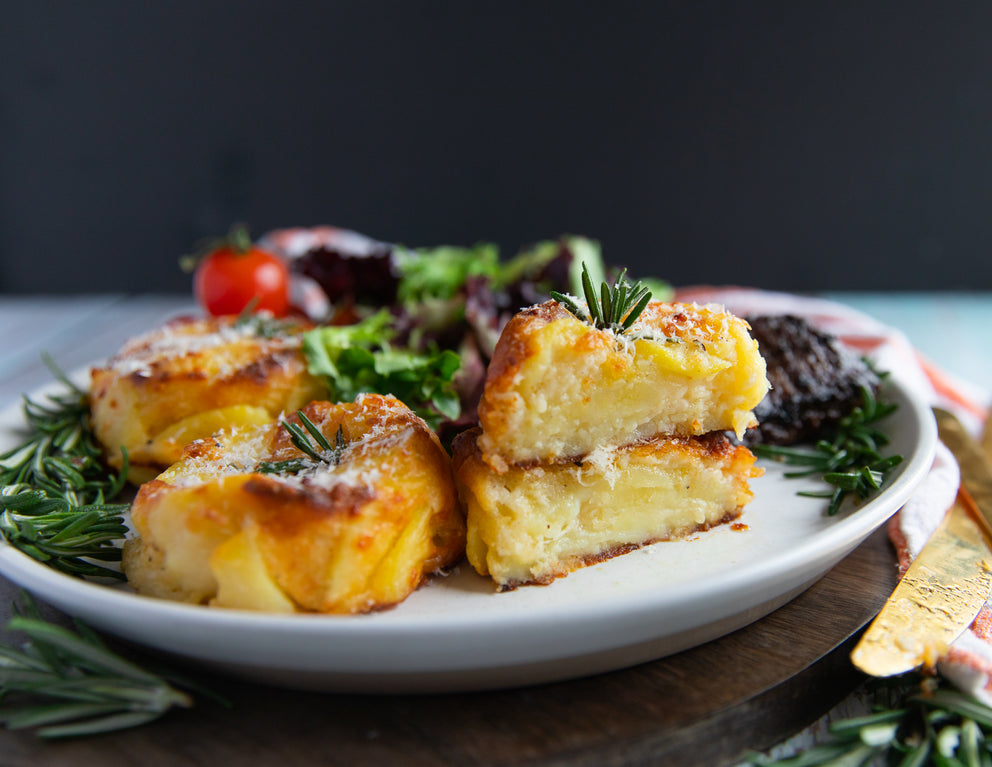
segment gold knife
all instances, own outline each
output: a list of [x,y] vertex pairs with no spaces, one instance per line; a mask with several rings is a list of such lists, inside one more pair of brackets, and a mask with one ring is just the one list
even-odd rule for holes
[[981,441],[981,445],[987,462],[992,466],[992,415],[989,415],[986,420],[983,435]]
[[932,666],[947,650],[951,643],[967,629],[986,602],[992,585],[992,474],[977,445],[952,414],[935,408],[940,438],[955,455],[961,468],[961,487],[955,503],[909,568],[879,614],[866,631],[850,656],[854,665],[872,676],[890,676],[910,671],[921,666]]
[[949,412],[938,408],[934,408],[940,439],[954,454],[961,469],[961,483],[972,499],[986,525],[986,531],[992,531],[992,470],[983,452],[983,448],[968,434],[955,416]]

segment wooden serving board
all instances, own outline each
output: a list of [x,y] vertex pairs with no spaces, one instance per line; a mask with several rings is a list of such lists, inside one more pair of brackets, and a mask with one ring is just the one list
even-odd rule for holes
[[[144,767],[231,764],[274,764],[286,767],[377,765],[585,766],[678,764],[714,767],[736,763],[748,750],[765,750],[814,722],[863,680],[846,658],[858,633],[878,611],[897,582],[895,558],[882,529],[807,591],[760,621],[701,647],[629,669],[576,681],[499,692],[427,696],[358,696],[289,691],[199,674],[197,679],[232,702],[228,709],[202,698],[194,709],[175,711],[146,727],[67,742],[42,742],[29,732],[0,731],[0,752],[3,765],[110,766],[140,764]],[[17,587],[0,578],[0,596],[4,625]],[[158,660],[130,647],[125,651],[139,662]]]

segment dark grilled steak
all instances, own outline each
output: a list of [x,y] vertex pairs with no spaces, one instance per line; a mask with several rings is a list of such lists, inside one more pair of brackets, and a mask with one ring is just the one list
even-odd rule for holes
[[876,392],[880,380],[861,358],[842,345],[836,338],[814,328],[802,318],[790,315],[747,317],[762,355],[766,361],[771,390],[755,411],[760,426],[749,431],[745,441],[749,444],[761,443],[783,445],[813,441],[827,435],[836,423],[861,403],[861,387],[865,386]]

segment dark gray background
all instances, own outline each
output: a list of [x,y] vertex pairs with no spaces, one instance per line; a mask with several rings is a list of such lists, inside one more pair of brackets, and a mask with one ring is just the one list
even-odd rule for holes
[[49,2],[7,0],[0,6],[0,292],[187,291],[190,282],[175,261],[198,237],[225,232],[232,220],[248,221],[256,233],[279,226],[334,224],[410,245],[496,241],[510,254],[524,243],[570,231],[602,240],[608,260],[679,283],[734,283],[789,290],[992,288],[992,44],[992,4],[918,2],[590,3],[290,2]]

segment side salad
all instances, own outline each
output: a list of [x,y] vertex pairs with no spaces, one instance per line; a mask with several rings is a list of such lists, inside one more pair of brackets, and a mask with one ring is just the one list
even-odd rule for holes
[[[504,260],[496,244],[480,243],[470,247],[449,246],[414,248],[377,242],[351,232],[307,230],[303,233],[273,233],[260,241],[289,261],[292,273],[318,291],[318,299],[303,309],[326,326],[311,332],[304,342],[311,373],[325,377],[334,393],[347,400],[362,391],[396,394],[437,430],[444,442],[475,422],[487,368],[503,325],[521,308],[548,300],[554,294],[583,295],[583,271],[595,285],[614,279],[621,270],[605,263],[599,242],[572,234],[537,243]],[[674,295],[671,286],[657,279],[646,280],[655,298],[665,301]]]

